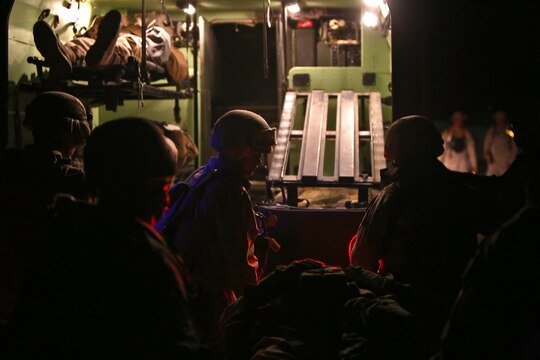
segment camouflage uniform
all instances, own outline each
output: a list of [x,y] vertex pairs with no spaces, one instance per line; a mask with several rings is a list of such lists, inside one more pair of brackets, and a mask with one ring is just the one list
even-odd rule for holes
[[73,96],[58,92],[45,92],[37,97],[28,105],[23,125],[32,131],[35,145],[28,145],[22,149],[9,149],[0,162],[0,202],[2,206],[0,212],[0,289],[3,295],[0,301],[0,318],[6,318],[14,305],[25,267],[33,262],[35,256],[39,256],[46,224],[46,209],[51,203],[56,193],[66,193],[79,198],[85,198],[84,174],[82,169],[73,166],[68,149],[81,145],[90,132],[86,111],[82,103]]
[[423,320],[433,337],[431,342],[434,347],[438,342],[438,337],[461,283],[461,275],[477,247],[476,230],[478,212],[474,193],[464,186],[454,183],[452,174],[442,164],[434,160],[435,166],[431,167],[413,169],[399,168],[396,181],[386,187],[370,205],[357,233],[350,246],[351,264],[385,275],[391,274],[397,281],[411,285],[417,294],[411,311]]
[[399,171],[398,180],[386,187],[370,205],[358,231],[355,242],[351,244],[351,264],[383,274],[393,273],[397,281],[425,286],[436,286],[440,283],[459,285],[460,275],[476,248],[476,231],[474,194],[464,186],[454,184],[449,172],[436,160],[434,169],[418,168],[408,176]]
[[176,158],[160,132],[150,121],[140,118],[123,118],[103,124],[94,131],[86,143],[84,159],[86,172],[86,186],[99,205],[75,202],[72,198],[60,197],[49,220],[51,225],[44,242],[39,261],[34,264],[22,297],[11,321],[12,353],[14,358],[85,358],[92,359],[113,358],[148,359],[199,358],[199,348],[188,314],[183,269],[179,260],[173,255],[164,241],[152,228],[149,223],[162,212],[166,204],[166,189],[176,171]]
[[[233,165],[223,160],[211,158],[208,164],[196,170],[187,180],[188,188],[182,201],[177,202],[157,226],[158,230],[164,231],[169,240],[186,262],[193,285],[195,318],[202,317],[198,322],[204,333],[216,324],[223,309],[239,295],[243,294],[244,288],[247,284],[257,284],[257,273],[258,261],[254,254],[254,241],[257,235],[257,227],[248,190],[250,186],[249,182],[232,169]],[[181,218],[173,228],[163,229],[163,224],[168,221],[166,217],[181,213]],[[179,183],[171,191],[171,201],[175,202],[174,195],[184,183]]]
[[51,231],[45,250],[34,267],[10,324],[11,344],[10,350],[13,358],[103,358],[128,358],[133,359],[166,358],[198,359],[203,357],[188,315],[185,286],[182,264],[170,251],[162,238],[143,220],[129,217],[102,207],[69,201],[61,201],[53,211]]

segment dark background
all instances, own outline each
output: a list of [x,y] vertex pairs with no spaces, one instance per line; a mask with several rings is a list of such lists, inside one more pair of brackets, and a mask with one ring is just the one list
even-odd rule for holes
[[215,58],[214,81],[215,85],[212,96],[212,119],[217,119],[227,111],[238,108],[244,108],[257,112],[270,122],[276,124],[279,118],[276,106],[277,102],[276,48],[275,27],[268,29],[268,60],[269,70],[268,77],[264,78],[263,65],[263,24],[259,23],[252,26],[229,24],[216,24],[211,27],[216,40],[216,46],[212,50]]
[[394,118],[414,113],[426,115],[436,120],[446,120],[454,110],[463,110],[468,116],[469,125],[483,125],[488,122],[493,111],[503,109],[509,113],[509,117],[527,119],[537,112],[539,97],[539,82],[540,24],[539,19],[540,1],[524,0],[493,1],[435,0],[389,0],[392,13],[393,71]]

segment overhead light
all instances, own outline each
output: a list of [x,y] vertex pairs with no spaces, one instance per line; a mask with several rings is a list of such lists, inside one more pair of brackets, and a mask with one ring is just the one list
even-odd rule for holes
[[185,13],[189,15],[191,15],[195,14],[196,10],[195,4],[196,4],[195,0],[177,0],[175,5]]
[[381,15],[382,13],[384,20],[389,15],[390,11],[388,4],[386,2],[382,2],[380,5]]
[[194,6],[190,3],[189,3],[186,8],[183,9],[184,13],[191,15],[195,14],[196,10]]
[[369,7],[373,8],[377,8],[378,7],[384,3],[383,0],[363,0],[364,4]]
[[300,12],[300,5],[299,7],[298,3],[292,3],[287,5],[287,11],[290,13],[294,14]]
[[379,24],[379,16],[371,11],[368,11],[363,14],[362,21],[362,23],[367,27],[374,28],[378,26]]

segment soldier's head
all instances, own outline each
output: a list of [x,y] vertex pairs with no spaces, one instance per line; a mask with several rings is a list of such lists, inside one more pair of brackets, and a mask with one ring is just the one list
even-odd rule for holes
[[89,116],[84,106],[79,99],[66,93],[54,91],[49,91],[39,95],[26,107],[23,125],[28,129],[32,131],[34,142],[37,146],[50,150],[62,151],[65,155],[71,155],[77,146],[83,143],[90,134]]
[[250,176],[261,164],[261,156],[272,151],[273,146],[275,145],[276,129],[270,127],[266,121],[259,115],[250,111],[244,110],[231,110],[219,118],[214,126],[211,142],[212,147],[218,152],[220,156],[237,162],[239,170],[244,176]]
[[128,215],[135,215],[149,220],[153,217],[160,217],[167,202],[167,190],[176,172],[176,156],[172,147],[166,141],[164,136],[155,125],[148,120],[141,118],[123,118],[106,123],[96,128],[88,140],[85,150],[85,167],[88,189],[90,193],[94,195],[103,206],[119,210]]
[[400,166],[405,164],[422,163],[430,162],[434,160],[443,153],[443,141],[439,133],[431,121],[424,117],[416,115],[411,115],[399,119],[390,126],[385,144],[385,157],[393,161],[396,165]]

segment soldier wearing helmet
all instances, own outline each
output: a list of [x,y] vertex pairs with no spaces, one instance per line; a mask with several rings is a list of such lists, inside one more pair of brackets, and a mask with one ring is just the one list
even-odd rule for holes
[[[398,282],[409,284],[425,296],[433,306],[424,307],[419,315],[434,334],[439,334],[448,310],[460,286],[460,276],[476,248],[476,221],[478,212],[475,206],[474,195],[466,186],[460,185],[437,158],[443,151],[443,140],[430,120],[420,116],[408,116],[395,121],[388,131],[384,155],[397,166],[393,179],[370,204],[356,235],[350,245],[350,260],[352,265],[385,275],[392,274]],[[434,344],[439,338],[433,338]]]
[[32,261],[32,257],[39,254],[39,248],[46,223],[46,208],[56,193],[66,193],[81,198],[85,196],[83,170],[73,165],[72,156],[77,146],[82,145],[90,133],[87,111],[79,99],[63,92],[46,92],[39,95],[27,106],[23,125],[32,132],[34,143],[26,146],[22,149],[8,149],[0,161],[0,202],[2,206],[0,213],[0,227],[2,231],[0,238],[0,261],[3,265],[3,269],[0,273],[0,292],[5,294],[0,302],[0,320],[10,312],[17,294],[25,265]]
[[16,358],[34,357],[41,352],[48,358],[119,358],[142,359],[157,358],[170,359],[175,358],[196,359],[203,358],[187,310],[187,294],[181,262],[151,226],[152,219],[160,215],[167,204],[166,190],[176,172],[176,156],[157,127],[149,121],[139,118],[125,118],[106,123],[96,128],[85,146],[85,162],[88,187],[93,201],[87,203],[65,198],[58,198],[53,211],[51,233],[47,239],[39,274],[26,286],[29,290],[21,300],[12,321],[13,346],[11,350]]
[[212,147],[218,152],[218,156],[210,158],[208,164],[198,169],[183,183],[178,183],[170,192],[173,204],[160,222],[157,227],[173,245],[183,257],[193,281],[196,285],[198,300],[197,304],[199,317],[195,319],[205,342],[215,343],[217,321],[226,305],[242,294],[246,285],[258,283],[257,274],[258,262],[254,254],[254,241],[257,235],[257,227],[250,198],[248,193],[250,184],[247,179],[262,163],[261,156],[271,151],[275,141],[275,129],[270,127],[262,117],[252,112],[244,110],[232,110],[223,115],[215,124],[211,140]]
[[38,95],[26,108],[23,126],[32,132],[34,143],[25,147],[22,151],[18,150],[10,150],[7,155],[5,165],[10,173],[32,183],[32,188],[40,191],[42,195],[42,201],[50,201],[56,192],[66,192],[76,196],[83,196],[82,188],[83,174],[82,170],[73,166],[71,158],[78,146],[83,144],[85,140],[90,134],[89,115],[80,100],[73,96],[62,92],[50,91]]

